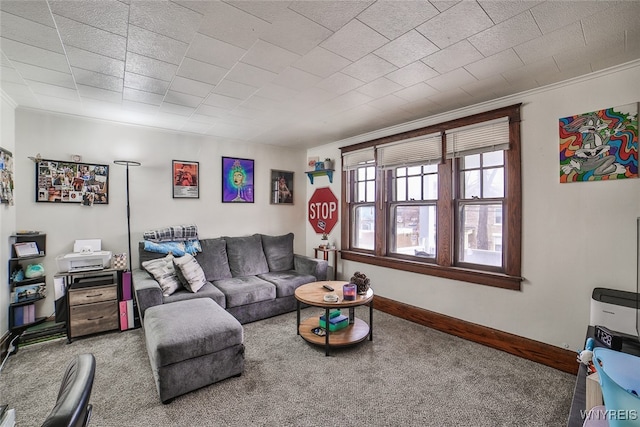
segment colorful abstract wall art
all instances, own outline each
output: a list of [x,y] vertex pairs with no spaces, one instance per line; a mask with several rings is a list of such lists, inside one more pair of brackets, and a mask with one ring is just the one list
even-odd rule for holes
[[233,158],[227,157],[222,157],[222,202],[225,203],[229,202],[234,203],[254,203],[254,160],[248,159]]
[[631,178],[638,178],[638,103],[631,104],[563,118],[559,120],[560,160],[560,183],[587,181],[594,181]]

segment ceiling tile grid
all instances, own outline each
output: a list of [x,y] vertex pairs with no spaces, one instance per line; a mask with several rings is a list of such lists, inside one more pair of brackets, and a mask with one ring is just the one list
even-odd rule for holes
[[558,82],[640,59],[640,1],[574,1],[416,0],[376,1],[238,0],[220,1],[198,0],[3,0],[0,4],[0,88],[17,106],[132,123],[247,142],[306,147],[328,142],[328,138],[343,138]]

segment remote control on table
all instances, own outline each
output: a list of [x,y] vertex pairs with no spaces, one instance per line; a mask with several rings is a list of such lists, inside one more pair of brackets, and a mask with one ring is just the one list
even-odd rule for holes
[[322,286],[329,291],[334,291],[334,288],[330,286],[325,284],[325,285]]

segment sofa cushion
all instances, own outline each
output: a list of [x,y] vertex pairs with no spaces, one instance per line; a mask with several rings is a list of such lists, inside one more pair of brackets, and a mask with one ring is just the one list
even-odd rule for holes
[[293,270],[294,266],[294,254],[293,245],[294,233],[289,233],[285,235],[275,236],[261,235],[263,248],[269,269],[269,271],[274,272]]
[[182,288],[181,282],[177,276],[174,265],[174,258],[170,253],[164,257],[143,262],[142,267],[153,276],[160,286],[162,290],[163,295],[167,296],[172,294],[178,289]]
[[223,308],[226,308],[226,299],[223,292],[210,283],[208,282],[199,289],[197,294],[183,288],[181,288],[171,295],[163,297],[163,302],[164,304],[191,299],[200,298],[210,298]]
[[244,276],[214,281],[213,284],[223,292],[226,298],[226,308],[236,307],[257,302],[272,300],[276,298],[276,289],[275,285],[259,278],[256,276]]
[[226,241],[221,238],[214,238],[210,239],[203,239],[199,242],[202,248],[202,252],[196,256],[196,258],[205,273],[206,280],[211,282],[213,281],[232,277],[228,261],[226,247]]
[[232,277],[237,277],[252,276],[264,273],[269,272],[269,268],[263,251],[261,235],[255,234],[251,236],[235,237],[225,237],[227,247],[226,247],[230,269]]
[[304,284],[317,281],[316,280],[315,276],[300,273],[293,270],[287,271],[271,272],[259,275],[258,277],[276,285],[276,297],[279,298],[294,295],[296,288]]
[[195,293],[207,283],[204,272],[195,258],[189,254],[185,254],[184,256],[174,259],[174,263],[176,268],[176,273],[182,284],[186,289]]

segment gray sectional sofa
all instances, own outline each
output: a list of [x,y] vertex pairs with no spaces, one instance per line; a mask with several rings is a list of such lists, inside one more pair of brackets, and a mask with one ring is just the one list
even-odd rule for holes
[[272,236],[256,234],[250,236],[201,239],[200,244],[203,250],[194,257],[204,272],[207,283],[195,293],[182,288],[169,295],[164,295],[159,282],[141,266],[146,261],[163,257],[167,255],[145,251],[143,242],[139,243],[140,267],[132,272],[133,285],[141,320],[148,307],[196,298],[210,298],[232,315],[242,324],[259,320],[296,310],[295,289],[300,285],[311,282],[326,280],[328,262],[293,253],[293,233],[280,236]]

